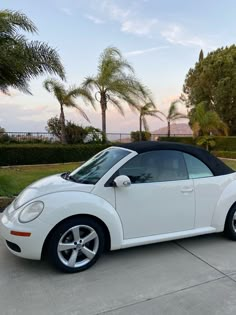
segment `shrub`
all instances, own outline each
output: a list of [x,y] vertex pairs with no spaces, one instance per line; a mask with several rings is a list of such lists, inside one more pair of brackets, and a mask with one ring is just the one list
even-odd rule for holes
[[[84,143],[84,139],[85,139],[88,133],[86,129],[81,126],[77,125],[74,123],[70,121],[66,121],[65,129],[67,142],[70,144],[75,144]],[[61,138],[61,128],[60,119],[56,117],[52,117],[52,118],[48,120],[46,130],[50,133],[55,136],[59,139]]]
[[[215,151],[236,151],[236,137],[232,136],[214,136],[215,145],[214,148]],[[196,145],[197,139],[195,139],[192,137],[160,137],[159,140],[162,141],[178,142],[187,144],[191,144]]]
[[[131,139],[133,142],[140,141],[139,136],[140,138],[140,132],[138,131],[132,131],[131,134]],[[143,141],[147,141],[151,139],[151,133],[147,131],[142,131],[141,136],[141,140]]]
[[180,137],[182,136],[176,137],[172,137],[160,136],[159,138],[159,142],[160,141],[177,142],[186,144],[190,144],[194,145],[195,143],[195,141],[193,137]]
[[31,145],[25,144],[18,144],[16,145],[10,144],[6,145],[0,145],[0,166],[13,165],[22,165],[41,164],[60,163],[71,162],[84,161],[88,159],[95,154],[109,146],[109,145],[100,144],[80,145],[56,145],[52,144],[48,145],[38,144]]
[[223,158],[227,158],[236,159],[236,152],[234,151],[212,151],[211,153],[218,157]]

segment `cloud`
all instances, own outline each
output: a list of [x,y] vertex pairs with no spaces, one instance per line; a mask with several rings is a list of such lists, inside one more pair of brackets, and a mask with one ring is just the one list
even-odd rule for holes
[[158,23],[157,19],[146,20],[142,19],[130,19],[123,22],[122,22],[121,26],[121,30],[124,32],[133,34],[138,35],[150,35],[153,28]]
[[216,47],[212,45],[208,42],[208,41],[195,35],[192,35],[180,26],[175,24],[172,24],[162,31],[161,32],[162,37],[170,43],[185,46],[196,46],[202,48],[209,49],[213,49]]
[[64,8],[60,8],[61,12],[62,12],[66,15],[68,16],[72,16],[72,12],[71,9],[70,9],[66,7],[62,7]]
[[120,2],[111,0],[90,0],[91,8],[94,12],[102,14],[105,20],[110,20],[119,24],[121,32],[149,38],[158,38],[161,36],[165,41],[174,45],[179,45],[187,47],[199,47],[208,50],[212,50],[216,48],[212,43],[210,37],[203,36],[195,34],[187,29],[187,26],[184,27],[175,23],[170,23],[162,19],[157,18],[154,16],[149,18],[144,15],[142,10],[147,4],[148,0],[130,1],[126,1],[126,6],[121,6]]
[[142,55],[144,54],[153,52],[169,48],[168,46],[157,46],[159,47],[154,47],[147,49],[140,50],[136,50],[125,53],[126,56],[131,56]]
[[120,25],[121,32],[128,33],[140,36],[150,36],[151,33],[154,27],[157,25],[158,21],[156,18],[150,19],[145,18],[139,16],[135,9],[129,8],[130,9],[125,9],[119,6],[111,1],[103,0],[101,4],[101,8],[102,10],[110,20],[118,22]]
[[85,15],[86,18],[91,21],[95,24],[104,24],[105,22],[105,21],[96,17],[92,15]]

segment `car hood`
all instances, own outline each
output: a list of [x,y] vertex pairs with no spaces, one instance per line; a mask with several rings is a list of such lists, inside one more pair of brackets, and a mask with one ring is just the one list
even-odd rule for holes
[[53,193],[57,192],[74,191],[87,192],[91,192],[95,185],[81,184],[66,180],[61,177],[61,174],[50,176],[42,179],[33,183],[20,193],[18,197],[15,199],[14,204],[14,208],[16,209],[20,207],[26,203],[34,199],[44,195]]

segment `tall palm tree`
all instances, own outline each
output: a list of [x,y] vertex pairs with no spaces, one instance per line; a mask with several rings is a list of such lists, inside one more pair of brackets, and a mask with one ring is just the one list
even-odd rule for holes
[[215,135],[220,134],[224,135],[228,135],[228,126],[224,123],[216,112],[212,110],[207,110],[206,107],[207,109],[205,102],[200,102],[195,108],[191,115],[190,119],[190,123],[195,137],[200,136],[207,136],[215,134]]
[[65,79],[65,73],[58,54],[57,51],[46,44],[38,41],[30,41],[19,31],[27,32],[32,34],[37,33],[37,29],[33,22],[24,14],[16,11],[4,10],[0,10],[0,91],[7,93],[9,88],[12,87],[27,93],[30,93],[28,84],[29,80],[38,76],[39,75],[46,73],[59,75],[60,79]]
[[142,136],[142,126],[143,126],[145,131],[148,131],[149,129],[146,117],[147,116],[157,117],[158,119],[162,120],[162,118],[161,118],[157,115],[158,113],[163,114],[163,113],[156,109],[155,105],[151,102],[147,102],[147,103],[139,108],[139,139],[141,142]]
[[169,107],[167,115],[163,114],[165,117],[167,121],[168,127],[168,137],[170,137],[171,131],[171,122],[172,122],[179,119],[184,118],[188,118],[188,116],[179,112],[177,108],[177,104],[181,101],[177,100],[174,100],[176,101],[171,102],[170,107]]
[[63,84],[54,79],[49,79],[44,82],[44,86],[46,90],[54,95],[58,101],[60,105],[60,112],[61,134],[61,141],[63,144],[67,144],[65,128],[65,123],[64,106],[67,107],[71,107],[77,109],[82,116],[88,121],[89,121],[89,119],[85,112],[84,112],[82,108],[75,103],[75,99],[79,96],[83,98],[85,102],[90,102],[93,106],[93,99],[89,92],[81,88],[74,87],[70,87],[66,89]]
[[100,104],[102,116],[102,129],[104,136],[106,133],[106,112],[108,107],[108,103],[112,104],[124,116],[124,111],[122,107],[122,100],[132,108],[138,109],[137,100],[141,97],[146,98],[149,93],[145,87],[134,77],[134,71],[130,64],[123,58],[121,53],[116,47],[109,47],[104,50],[99,59],[97,75],[85,78],[82,86],[90,91],[95,92],[95,98]]

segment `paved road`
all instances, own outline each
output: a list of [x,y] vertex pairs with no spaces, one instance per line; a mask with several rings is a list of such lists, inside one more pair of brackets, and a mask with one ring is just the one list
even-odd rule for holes
[[9,253],[0,240],[0,314],[34,315],[43,314],[89,315],[102,314],[108,315],[157,314],[173,315],[205,314],[210,315],[235,314],[236,310],[236,242],[229,241],[221,235],[206,236],[130,249],[108,253],[102,257],[93,268],[83,273],[70,275],[56,272],[45,262],[30,261],[17,258]]

